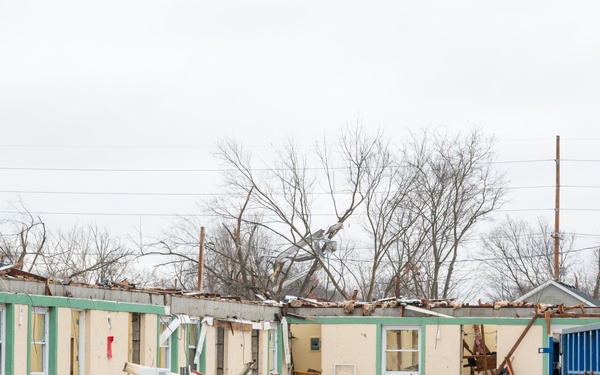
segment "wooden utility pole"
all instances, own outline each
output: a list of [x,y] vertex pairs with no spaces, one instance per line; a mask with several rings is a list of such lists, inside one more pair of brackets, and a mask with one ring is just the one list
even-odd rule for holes
[[555,229],[553,237],[554,239],[554,279],[558,282],[560,279],[560,259],[559,255],[560,245],[560,237],[559,233],[560,229],[559,225],[560,217],[560,136],[556,135],[556,173],[555,208]]
[[204,246],[205,228],[201,226],[200,233],[199,253],[198,268],[198,278],[197,289],[198,291],[202,291],[202,287],[203,265],[203,260]]

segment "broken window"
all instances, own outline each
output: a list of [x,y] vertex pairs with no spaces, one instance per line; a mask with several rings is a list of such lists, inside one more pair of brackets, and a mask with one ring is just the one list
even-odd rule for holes
[[416,375],[420,374],[420,327],[404,326],[383,327],[383,346],[384,350],[383,357],[383,367],[385,370],[384,374],[391,374]]
[[200,327],[198,320],[192,320],[191,323],[186,325],[187,337],[188,348],[187,357],[187,364],[194,370],[198,370],[197,366],[194,362],[195,357],[196,353],[199,335]]
[[497,325],[470,324],[472,325],[463,325],[461,329],[463,337],[462,344],[462,354],[463,374],[473,375],[482,372],[487,373],[488,370],[495,370],[497,366],[496,356],[497,340]]
[[[162,343],[160,344],[159,353],[159,365],[164,368],[171,368],[171,335],[169,335],[167,339]],[[162,333],[167,329],[171,319],[170,316],[160,316],[159,332]]]
[[278,369],[278,355],[277,351],[278,339],[278,333],[277,326],[273,325],[269,331],[269,374],[277,373]]

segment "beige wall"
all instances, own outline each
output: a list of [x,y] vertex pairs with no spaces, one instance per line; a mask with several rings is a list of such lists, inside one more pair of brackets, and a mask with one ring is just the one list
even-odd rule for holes
[[[542,335],[544,327],[540,326],[533,326],[524,338],[511,358],[513,368],[516,374],[542,374],[543,370],[543,363],[545,356],[538,354],[537,349],[544,346]],[[500,364],[501,358],[505,357],[514,345],[525,328],[525,325],[516,326],[498,325],[497,328],[498,352],[498,365]]]
[[317,324],[297,324],[293,325],[290,325],[292,340],[291,339],[292,351],[292,356],[294,360],[294,370],[305,371],[309,369],[321,370],[322,366],[321,361],[321,350],[316,351],[310,350],[310,338],[316,337],[320,339],[321,337],[321,325]]
[[29,343],[27,342],[28,316],[31,307],[24,305],[15,305],[15,320],[14,325],[15,329],[14,344],[15,374],[27,374],[27,355],[29,348]]
[[[93,310],[89,310],[86,316],[86,360],[85,365],[87,374],[92,375],[102,375],[114,373],[122,373],[123,366],[128,358],[128,352],[129,334],[128,330],[129,324],[129,313],[123,312],[110,312]],[[107,336],[114,336],[114,341],[112,344],[112,352],[113,356],[111,359],[107,358]]]
[[461,325],[427,325],[425,328],[425,337],[426,343],[425,348],[425,375],[454,374],[458,373],[462,367],[461,355],[462,342]]
[[206,369],[207,375],[216,374],[216,356],[217,358],[216,349],[216,337],[217,327],[207,325],[206,330],[206,335],[205,342],[203,350],[205,351],[206,355]]
[[[187,359],[188,343],[187,336],[187,332],[189,328],[189,324],[181,324],[177,330],[177,334],[178,340],[175,340],[175,336],[174,334],[172,342],[178,342],[178,359],[177,368],[184,367],[188,366]],[[193,358],[191,358],[190,362],[193,362]]]
[[[321,360],[323,375],[333,375],[334,364],[356,364],[357,374],[375,374],[376,370],[376,362],[381,359],[376,358],[376,325],[372,324],[344,325],[331,325],[323,324],[321,328],[322,341],[321,346]],[[337,374],[344,374],[344,369],[340,368]]]
[[142,365],[153,367],[157,365],[157,361],[158,321],[158,315],[154,314],[141,314],[140,331],[140,360]]
[[225,329],[224,350],[224,374],[231,375],[239,375],[242,371],[246,363],[252,361],[251,342],[251,332],[247,332]]
[[58,308],[58,335],[57,340],[58,344],[57,353],[57,374],[69,374],[71,365],[71,329],[72,325],[71,314],[71,309],[65,308]]

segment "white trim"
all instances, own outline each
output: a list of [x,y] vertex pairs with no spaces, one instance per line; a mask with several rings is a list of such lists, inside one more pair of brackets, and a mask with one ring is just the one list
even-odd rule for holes
[[78,360],[79,366],[78,370],[81,375],[85,374],[85,359],[86,355],[85,350],[85,322],[86,310],[75,310],[79,312],[79,317],[78,328],[79,332],[78,343]]
[[[422,338],[421,334],[422,334],[420,325],[391,325],[387,326],[382,326],[382,363],[382,375],[418,375],[422,373],[423,365],[421,360],[422,356],[422,351],[423,349],[421,344]],[[418,371],[386,371],[387,349],[387,337],[386,330],[406,330],[417,331],[418,335],[418,344],[417,348],[418,360]],[[404,350],[403,351],[409,352],[412,350]]]
[[[32,315],[44,315],[44,339],[42,349],[42,372],[30,372],[30,375],[46,375],[48,372],[48,358],[49,354],[48,350],[49,340],[49,309],[44,307],[39,307],[33,306],[31,310],[32,317],[32,321],[36,318]],[[31,350],[31,345],[39,342],[34,341],[33,332],[35,326],[33,322],[32,327],[28,327],[31,333],[31,340],[29,343],[29,350]],[[29,361],[31,361],[31,353],[30,357]]]

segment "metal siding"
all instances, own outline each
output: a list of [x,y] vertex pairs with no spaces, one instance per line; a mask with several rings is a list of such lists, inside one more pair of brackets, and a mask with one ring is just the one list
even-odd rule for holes
[[563,341],[563,366],[562,375],[582,375],[600,372],[600,360],[599,356],[600,342],[600,329],[597,325],[587,330],[583,329],[579,329],[573,332],[563,331],[562,339]]

